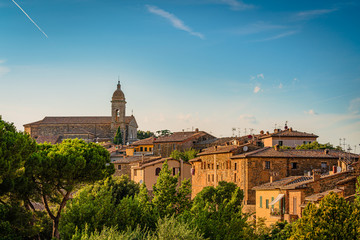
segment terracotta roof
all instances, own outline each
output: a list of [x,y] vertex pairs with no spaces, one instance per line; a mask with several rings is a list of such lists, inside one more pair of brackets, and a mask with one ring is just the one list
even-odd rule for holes
[[260,137],[260,139],[262,139],[272,137],[313,137],[317,138],[318,136],[314,134],[310,133],[302,132],[293,130],[290,128],[286,130],[278,130],[278,132],[275,132],[268,135],[266,134]]
[[123,91],[122,93],[120,82],[118,82],[117,87],[117,88],[114,92],[112,98],[112,100],[125,100],[125,97]]
[[136,146],[143,145],[152,145],[155,139],[154,137],[150,137],[148,138],[147,138],[140,140],[137,141],[132,143],[132,145]]
[[190,160],[189,161],[189,162],[193,162],[200,161],[202,160],[198,157]]
[[[112,116],[74,116],[64,117],[58,116],[60,117],[46,117],[42,120],[35,122],[26,124],[23,126],[25,126],[41,124],[110,124],[112,120]],[[134,120],[134,116],[126,116],[125,118],[125,122],[126,124],[130,123],[133,118]]]
[[222,153],[226,153],[233,152],[238,150],[242,150],[245,146],[250,146],[250,144],[246,143],[248,144],[236,145],[228,145],[220,146],[210,147],[203,150],[203,152],[196,154],[199,156],[207,155],[216,153],[217,154]]
[[264,157],[264,158],[268,157],[289,158],[325,158],[330,159],[339,158],[340,155],[341,157],[342,152],[340,151],[329,151],[321,150],[310,150],[284,149],[276,150],[272,147],[266,147],[261,149],[246,153],[233,156],[231,157],[235,159],[239,158]]
[[39,136],[36,140],[36,142],[40,144],[40,143],[44,143],[46,142],[52,144],[60,143],[61,141],[61,140],[60,136]]
[[196,139],[197,138],[207,135],[207,133],[203,131],[192,131],[190,132],[175,132],[172,134],[168,136],[160,137],[155,140],[154,143],[173,142],[181,142],[194,138]]
[[296,185],[301,185],[310,181],[308,180],[311,180],[312,182],[313,177],[311,176],[293,176],[285,178],[275,181],[274,180],[271,184],[270,182],[265,184],[253,187],[253,190],[265,190],[278,189],[282,189],[288,186],[294,187]]
[[337,193],[341,193],[344,191],[340,189],[333,189],[331,190],[330,190],[323,192],[315,194],[305,197],[305,201],[316,202],[320,200],[324,197],[332,192]]
[[128,163],[140,161],[149,162],[159,159],[160,157],[147,156],[141,157],[143,156],[127,156],[129,157],[122,158],[112,162],[113,163]]

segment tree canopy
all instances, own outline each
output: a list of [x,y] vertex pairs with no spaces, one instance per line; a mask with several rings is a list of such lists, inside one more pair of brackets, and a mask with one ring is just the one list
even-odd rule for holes
[[183,161],[187,162],[192,159],[196,157],[199,151],[191,148],[191,149],[184,151],[183,152],[178,150],[174,150],[170,155],[171,158],[179,160],[183,160]]
[[329,143],[321,144],[316,141],[313,142],[304,144],[296,146],[296,149],[327,149],[331,149],[342,150],[340,146],[335,147],[331,144]]
[[154,133],[150,131],[146,131],[138,130],[137,133],[137,139],[141,140],[142,139],[148,138],[156,135]]

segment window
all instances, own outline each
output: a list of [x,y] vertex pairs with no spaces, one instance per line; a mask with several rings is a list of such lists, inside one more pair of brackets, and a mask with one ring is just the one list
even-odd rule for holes
[[146,148],[145,146],[144,151],[147,151],[147,147]]
[[142,152],[143,151],[143,147],[140,147],[140,151]]
[[260,196],[260,201],[259,199],[260,207],[260,208],[264,207],[262,205],[262,196]]
[[208,182],[210,182],[210,173],[208,176]]
[[137,170],[134,170],[134,176],[137,176]]
[[234,181],[235,183],[237,178],[235,177],[237,177],[235,172],[234,175]]
[[210,165],[212,166],[212,169],[214,169],[214,164]]
[[210,164],[208,164],[208,169],[210,169]]
[[212,182],[214,182],[214,174],[212,174]]
[[175,150],[176,146],[177,145],[173,144],[173,150]]
[[173,175],[176,175],[176,169],[174,168],[172,168],[173,172]]
[[283,146],[283,141],[280,141],[278,142],[279,146]]
[[121,165],[118,165],[118,170],[121,170]]
[[326,169],[327,167],[327,163],[325,162],[321,162],[321,167],[322,169]]
[[266,199],[266,209],[269,209],[269,199]]
[[159,176],[161,170],[162,169],[158,167],[157,169],[156,167],[155,174],[157,176]]
[[297,162],[292,162],[291,165],[291,169],[297,169]]
[[296,215],[297,213],[297,198],[295,197],[293,197],[293,214]]
[[237,170],[237,163],[234,163],[234,170]]
[[152,149],[153,148],[149,147],[149,151],[152,151]]
[[265,161],[265,169],[270,169],[270,161]]
[[219,169],[219,164],[217,164],[216,169]]

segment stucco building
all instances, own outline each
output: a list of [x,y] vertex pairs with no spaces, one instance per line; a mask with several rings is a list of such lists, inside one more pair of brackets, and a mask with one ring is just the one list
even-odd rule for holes
[[38,142],[51,141],[51,143],[56,143],[60,142],[64,139],[71,138],[78,138],[83,139],[89,142],[99,142],[112,140],[118,128],[122,129],[121,130],[124,143],[137,141],[137,130],[138,126],[134,115],[128,116],[125,115],[126,109],[126,103],[125,96],[121,88],[120,82],[118,82],[117,87],[113,94],[111,102],[111,116],[71,116],[65,117],[61,116],[57,117],[46,117],[42,120],[24,125],[25,131]]

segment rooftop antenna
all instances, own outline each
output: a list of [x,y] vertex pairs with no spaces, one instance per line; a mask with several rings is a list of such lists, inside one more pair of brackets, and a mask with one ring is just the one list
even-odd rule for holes
[[232,137],[236,136],[235,135],[236,128],[233,127],[232,130]]
[[254,130],[253,128],[248,129],[250,130],[250,135],[252,135]]
[[133,115],[133,108],[132,110],[132,114],[130,115]]

